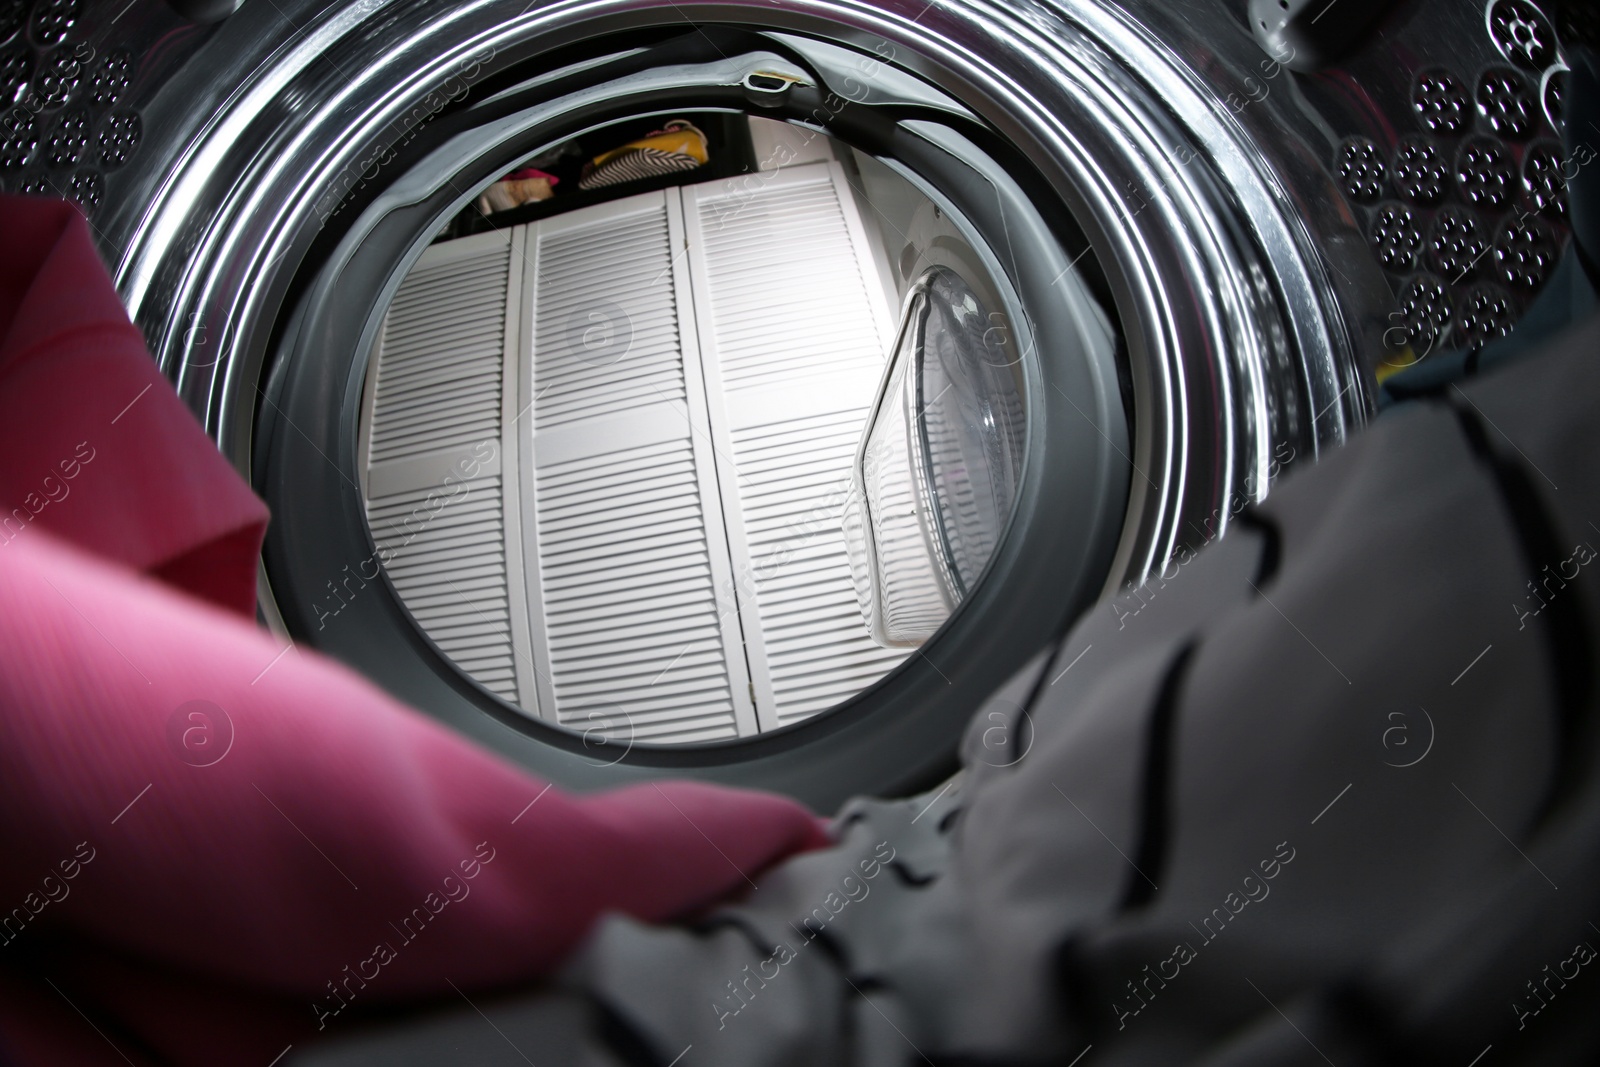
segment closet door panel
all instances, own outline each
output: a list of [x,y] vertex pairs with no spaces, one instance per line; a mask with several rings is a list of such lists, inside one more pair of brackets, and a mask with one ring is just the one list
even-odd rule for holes
[[530,626],[543,692],[558,724],[607,737],[644,742],[711,740],[753,732],[755,723],[735,606],[719,593],[731,574],[695,352],[694,324],[682,307],[682,229],[675,198],[659,191],[576,211],[529,225],[525,300],[530,373],[527,377],[520,443],[525,448],[524,559],[530,581]]
[[840,164],[828,161],[763,173],[758,181],[684,187],[689,253],[712,423],[757,707],[763,730],[789,725],[829,708],[874,681],[908,653],[873,644],[860,615],[839,523],[856,447],[875,395],[894,328],[894,313]]
[[[401,285],[385,317],[374,356],[362,436],[367,517],[389,577],[404,604],[434,644],[476,681],[512,704],[534,698],[519,682],[518,654],[513,638],[513,604],[520,598],[507,569],[502,421],[506,353],[515,343],[514,291],[519,275],[508,230],[429,247]],[[350,573],[328,576],[348,595],[356,593]]]

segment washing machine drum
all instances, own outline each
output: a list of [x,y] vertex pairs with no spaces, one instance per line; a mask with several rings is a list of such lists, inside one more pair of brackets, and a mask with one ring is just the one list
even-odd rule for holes
[[[1536,297],[1566,234],[1559,113],[1565,63],[1535,4],[1513,5],[1541,28],[1536,45],[1439,3],[1361,8],[1340,51],[1290,47],[1271,11],[1245,26],[1222,0],[1019,7],[1002,0],[947,0],[910,19],[892,4],[697,2],[692,26],[672,0],[402,6],[311,0],[205,5],[203,28],[156,0],[46,4],[3,30],[9,111],[0,168],[7,190],[69,194],[88,210],[127,306],[180,393],[273,509],[260,580],[265,621],[537,773],[579,790],[673,775],[786,791],[826,811],[853,793],[897,794],[935,784],[954,768],[957,741],[980,705],[988,723],[1020,710],[985,700],[1096,601],[1216,534],[1277,475],[1343,440],[1374,409],[1376,375],[1438,347],[1475,347],[1502,333]],[[705,548],[645,622],[640,584],[671,546],[641,536],[698,522]],[[670,746],[649,740],[721,669],[716,711]],[[742,563],[798,522],[783,581],[752,584]],[[721,651],[659,655],[691,602]],[[639,185],[585,189],[584,169],[619,153],[638,164]],[[800,381],[772,357],[775,336],[818,353],[819,377]],[[642,733],[618,734],[623,683],[652,690]],[[628,479],[644,465],[693,501],[668,509]],[[770,298],[803,283],[820,295],[791,317]],[[766,482],[778,454],[821,473]],[[472,371],[432,363],[441,345],[475,353]],[[723,315],[767,316],[783,329],[722,329]],[[404,443],[424,424],[448,431],[429,452]],[[615,529],[588,537],[583,516],[610,508]],[[605,235],[625,226],[651,244],[618,251]],[[595,440],[617,449],[603,478],[589,462]],[[591,418],[598,395],[638,404]],[[452,568],[429,584],[418,553]],[[414,540],[388,550],[419,507]]]

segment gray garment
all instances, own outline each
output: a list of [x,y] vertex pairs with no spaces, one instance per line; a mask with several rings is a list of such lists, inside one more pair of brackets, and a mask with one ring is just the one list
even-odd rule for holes
[[907,801],[855,801],[838,816],[839,844],[758,875],[759,888],[693,925],[649,926],[620,916],[606,920],[550,989],[484,1009],[500,1032],[471,1011],[301,1057],[302,1065],[413,1064],[475,1063],[740,1065],[962,1063],[1205,1064],[1440,1063],[1532,1063],[1591,1062],[1600,978],[1587,975],[1600,924],[1600,780],[1593,773],[1595,606],[1600,598],[1600,323],[1592,322],[1545,354],[1388,418],[1245,512],[1223,541],[1177,560],[1141,590],[1100,604],[976,713],[963,746],[965,770],[943,791]]

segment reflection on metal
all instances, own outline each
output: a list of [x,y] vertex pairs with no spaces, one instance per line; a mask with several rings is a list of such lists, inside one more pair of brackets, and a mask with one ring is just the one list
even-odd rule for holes
[[[1129,533],[1115,569],[1119,580],[1157,568],[1189,529],[1237,497],[1260,496],[1274,445],[1289,440],[1304,456],[1342,438],[1368,403],[1357,366],[1355,330],[1385,326],[1383,279],[1348,256],[1353,231],[1327,176],[1303,164],[1321,156],[1319,118],[1303,113],[1283,73],[1264,83],[1251,38],[1200,41],[1153,5],[1065,4],[1061,13],[978,0],[941,5],[939,19],[910,24],[888,10],[829,0],[783,16],[781,39],[789,46],[817,37],[876,42],[867,68],[835,62],[844,49],[819,43],[809,57],[843,100],[890,98],[898,81],[965,87],[960,103],[1021,142],[1051,189],[1072,190],[1071,209],[1105,268],[1126,331],[1137,421]],[[204,98],[207,118],[163,123],[160,141],[143,146],[143,166],[101,222],[129,303],[166,366],[228,452],[247,463],[261,366],[288,279],[324,225],[351,225],[331,194],[405,180],[391,162],[432,117],[435,100],[459,99],[497,69],[554,41],[652,23],[680,24],[683,16],[669,3],[596,0],[524,10],[525,4],[487,2],[450,10],[360,3],[324,10],[310,3],[244,6],[165,95]],[[696,7],[697,18],[756,25],[776,18],[771,5],[730,1]],[[187,352],[192,323],[230,327],[227,352]],[[1351,287],[1339,298],[1315,244],[1328,248]],[[1237,114],[1218,103],[1235,92],[1250,104]],[[1244,95],[1246,79],[1271,91],[1258,101]],[[473,180],[451,174],[466,199]],[[993,56],[1027,57],[997,67]]]
[[884,646],[915,646],[930,637],[972,588],[994,552],[1012,510],[1023,459],[1024,405],[1013,370],[1019,362],[996,315],[954,270],[936,266],[923,274],[910,291],[893,354],[884,376],[871,420],[863,432],[844,521],[858,598],[873,639]]
[[[1312,458],[1360,425],[1371,405],[1374,367],[1394,350],[1479,341],[1509,324],[1536,290],[1432,273],[1434,219],[1505,179],[1505,213],[1528,207],[1559,221],[1558,54],[1542,79],[1484,25],[1483,7],[1425,0],[1328,76],[1303,79],[1264,53],[1224,2],[945,0],[914,20],[888,2],[707,0],[692,15],[710,33],[741,27],[734,63],[699,59],[626,73],[641,39],[683,31],[683,11],[670,0],[590,0],[530,7],[520,0],[437,5],[291,0],[249,5],[209,30],[186,26],[159,0],[88,0],[59,48],[87,45],[97,57],[65,105],[19,116],[21,153],[3,174],[6,189],[104,187],[93,219],[126,301],[161,364],[228,455],[263,484],[296,486],[275,503],[278,552],[264,604],[282,600],[289,629],[316,631],[304,602],[347,562],[371,551],[357,510],[323,521],[358,478],[356,398],[377,323],[302,338],[334,276],[389,225],[415,228],[415,244],[385,244],[393,271],[360,307],[382,307],[437,228],[504,169],[507,142],[572,128],[601,100],[682,100],[699,93],[751,107],[750,91],[783,99],[767,115],[827,128],[846,119],[885,163],[946,158],[979,168],[1012,148],[1022,199],[998,181],[973,180],[1004,222],[985,229],[1002,282],[1047,285],[1080,254],[1121,333],[1128,435],[1092,406],[1024,373],[1025,399],[1057,406],[1027,426],[1030,451],[1081,429],[1112,458],[1078,483],[1050,490],[1082,501],[1114,480],[1126,483],[1119,544],[1109,565],[1080,566],[1112,587],[1154,572],[1183,543],[1204,541],[1267,488],[1275,454]],[[1479,143],[1495,131],[1474,109],[1478,70],[1509,64],[1538,89],[1543,117],[1503,168]],[[1017,269],[1018,204],[1031,201],[1064,254],[1050,271]],[[74,123],[86,106],[112,154],[57,166],[39,147]],[[1415,249],[1405,229],[1388,276],[1374,254],[1375,218],[1400,197],[1424,239]],[[336,542],[344,555],[330,561],[291,562],[290,540]],[[384,662],[340,626],[324,647],[355,662]],[[330,405],[314,410],[294,383],[324,367]],[[746,76],[792,68],[808,76],[783,92]],[[1347,173],[1355,191],[1345,197],[1336,170],[1358,137],[1364,148]],[[124,44],[133,50],[135,77],[118,93],[81,87],[121,85]],[[1399,135],[1427,137],[1436,151],[1400,157]],[[563,79],[615,64],[619,73],[575,89]],[[38,60],[45,47],[30,28],[8,43]],[[906,661],[947,687],[924,663],[946,662],[932,646]],[[990,576],[1000,575],[1016,531],[995,549]],[[308,441],[291,475],[272,465]],[[1451,166],[1436,197],[1434,154]],[[1062,614],[1083,603],[1076,591],[1060,598]],[[984,637],[964,630],[963,657]],[[1025,473],[1019,516],[1032,506]]]

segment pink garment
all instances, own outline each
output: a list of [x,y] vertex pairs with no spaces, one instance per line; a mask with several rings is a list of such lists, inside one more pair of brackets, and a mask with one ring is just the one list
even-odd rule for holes
[[5,234],[6,253],[0,263],[0,543],[11,542],[35,524],[107,558],[166,577],[196,595],[254,617],[257,561],[268,511],[221,456],[145,351],[142,335],[130,322],[97,256],[82,215],[68,202],[0,196],[0,232]]
[[536,168],[526,167],[508,173],[502,177],[501,181],[521,180],[542,178],[547,179],[553,188],[561,180],[557,176]]
[[[573,798],[501,761],[318,654],[285,646],[244,619],[265,511],[216,452],[144,354],[94,254],[81,218],[61,205],[0,197],[0,229],[12,235],[13,253],[0,272],[0,507],[39,487],[58,496],[0,539],[0,1015],[0,1062],[35,1065],[270,1063],[286,1046],[341,1032],[374,1005],[436,1001],[454,1004],[549,973],[609,908],[654,921],[682,915],[747,886],[762,868],[793,852],[827,843],[821,824],[793,801],[681,781]],[[73,451],[85,439],[95,451],[88,460]]]

